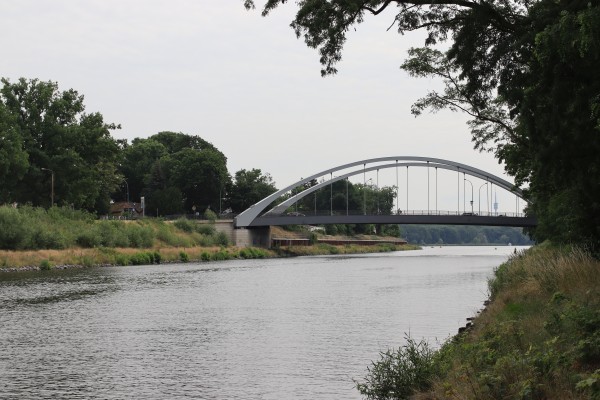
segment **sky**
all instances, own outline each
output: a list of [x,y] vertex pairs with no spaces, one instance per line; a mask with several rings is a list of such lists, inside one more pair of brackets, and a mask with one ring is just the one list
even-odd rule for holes
[[[289,26],[296,8],[294,1],[282,6],[265,19],[258,10],[246,11],[241,0],[46,0],[3,0],[0,4],[0,34],[3,39],[3,54],[0,60],[0,75],[13,81],[21,77],[58,82],[60,90],[74,89],[85,95],[86,112],[100,112],[107,122],[121,124],[122,129],[111,132],[116,139],[145,138],[161,131],[173,131],[200,136],[214,145],[227,156],[230,175],[241,169],[257,168],[271,176],[279,188],[326,169],[359,160],[389,156],[420,156],[440,158],[471,165],[511,181],[492,154],[474,151],[465,116],[447,111],[415,118],[410,112],[410,105],[430,90],[441,87],[438,81],[412,78],[399,68],[409,48],[423,45],[422,33],[400,35],[392,28],[393,12],[369,18],[350,33],[337,76],[321,78],[318,51],[307,47]],[[422,192],[425,174],[410,180]],[[514,197],[505,197],[500,202],[514,204]],[[448,199],[456,204],[456,194],[447,194]],[[454,185],[457,178],[441,177]],[[392,179],[381,176],[381,185]],[[482,183],[473,181],[476,192]],[[474,194],[474,202],[485,201]]]

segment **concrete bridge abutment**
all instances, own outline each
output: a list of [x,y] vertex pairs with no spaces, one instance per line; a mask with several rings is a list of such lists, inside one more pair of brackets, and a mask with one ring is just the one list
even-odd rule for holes
[[242,228],[235,229],[233,220],[217,220],[213,222],[203,221],[199,223],[213,224],[217,232],[226,234],[229,242],[238,247],[263,247],[270,248],[271,232],[270,226],[255,227],[250,229]]

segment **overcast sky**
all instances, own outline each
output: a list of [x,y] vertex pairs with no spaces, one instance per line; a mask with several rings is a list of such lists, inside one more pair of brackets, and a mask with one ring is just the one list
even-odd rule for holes
[[464,115],[449,112],[426,114],[416,118],[410,114],[410,105],[430,89],[440,86],[438,82],[411,78],[399,68],[409,47],[423,45],[421,34],[400,36],[394,29],[387,30],[393,19],[393,13],[370,18],[351,33],[336,76],[321,78],[317,51],[307,48],[289,26],[295,10],[294,4],[283,6],[264,19],[258,10],[246,11],[241,0],[51,0],[3,0],[0,4],[0,34],[3,39],[3,53],[0,61],[1,75],[14,81],[21,77],[57,81],[61,90],[72,88],[85,96],[86,112],[102,112],[106,121],[121,124],[123,129],[112,132],[115,138],[146,137],[165,130],[197,135],[212,143],[227,156],[230,174],[240,169],[258,168],[272,176],[279,188],[302,178],[334,166],[369,158],[404,155],[437,157],[471,165],[510,180],[492,155],[474,151]]

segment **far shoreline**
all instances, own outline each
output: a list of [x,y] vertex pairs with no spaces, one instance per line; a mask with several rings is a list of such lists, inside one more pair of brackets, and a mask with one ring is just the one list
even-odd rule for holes
[[[61,250],[48,250],[0,251],[0,260],[3,260],[0,269],[0,273],[9,273],[77,269],[126,266],[137,265],[150,265],[197,262],[201,263],[239,259],[285,258],[289,257],[346,254],[360,254],[415,250],[420,250],[420,246],[409,244],[393,244],[387,243],[364,245],[349,244],[341,245],[334,245],[321,243],[303,246],[281,246],[269,249],[256,247],[199,247],[175,248],[171,247],[143,249],[133,248],[73,248]],[[9,264],[9,260],[15,260],[13,265]]]

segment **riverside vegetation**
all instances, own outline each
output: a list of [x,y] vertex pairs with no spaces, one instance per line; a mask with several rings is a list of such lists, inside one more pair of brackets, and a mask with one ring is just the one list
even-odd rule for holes
[[38,269],[47,270],[57,266],[131,265],[158,264],[164,262],[217,261],[238,258],[242,259],[306,255],[381,252],[416,248],[412,246],[397,246],[386,244],[375,246],[359,246],[355,245],[337,246],[317,243],[313,246],[283,247],[271,250],[251,247],[238,248],[231,245],[225,233],[216,231],[213,224],[201,223],[183,218],[170,222],[157,219],[121,220],[97,220],[94,215],[85,211],[56,207],[48,209],[26,206],[17,208],[0,206],[0,269]]
[[358,390],[369,399],[600,399],[600,261],[578,248],[559,249],[545,244],[514,255],[496,270],[493,278],[489,281],[490,303],[474,320],[470,328],[449,340],[436,351],[427,343],[409,338],[404,346],[381,353],[381,358],[370,366],[366,377],[357,383]]

